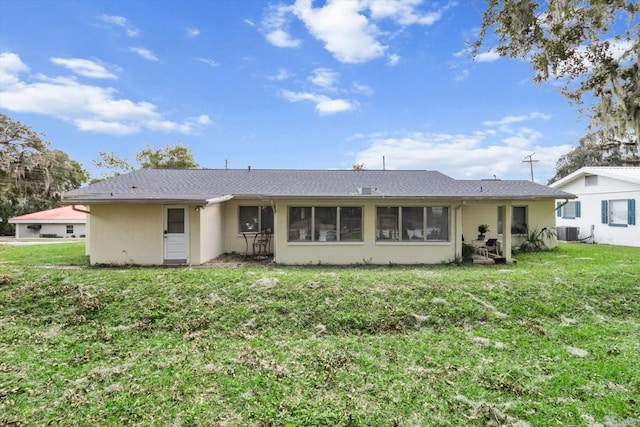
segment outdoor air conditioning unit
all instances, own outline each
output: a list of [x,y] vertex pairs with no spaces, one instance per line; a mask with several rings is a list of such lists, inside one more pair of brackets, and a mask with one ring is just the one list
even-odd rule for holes
[[579,227],[571,227],[563,226],[561,227],[557,227],[557,236],[558,240],[565,241],[579,241]]

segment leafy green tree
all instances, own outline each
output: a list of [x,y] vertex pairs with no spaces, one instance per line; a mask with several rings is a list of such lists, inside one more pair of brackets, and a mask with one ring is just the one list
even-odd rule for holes
[[141,168],[172,169],[186,169],[200,167],[195,161],[193,155],[189,149],[183,146],[177,145],[172,146],[168,145],[164,148],[154,150],[151,146],[147,146],[140,152],[136,155],[136,159],[139,163]]
[[0,219],[0,233],[10,228],[6,220],[10,217],[58,206],[63,193],[79,187],[88,180],[89,176],[79,163],[69,158],[68,154],[60,150],[49,150],[49,142],[44,140],[44,134],[38,134],[29,127],[0,113]]
[[[173,169],[186,169],[200,167],[195,161],[193,155],[189,149],[178,144],[173,146],[169,145],[160,149],[154,149],[148,145],[142,150],[136,154],[135,161],[117,156],[112,152],[107,153],[103,151],[99,151],[100,160],[93,161],[94,166],[101,169],[110,171],[110,174],[103,174],[102,180],[112,176],[117,176],[134,170],[138,168]],[[92,181],[95,182],[101,179]]]
[[496,47],[491,46],[500,56],[523,59],[529,62],[535,73],[534,80],[540,83],[553,78],[562,83],[562,92],[570,101],[580,103],[587,101],[592,103],[587,109],[591,117],[591,126],[594,131],[599,131],[602,142],[607,145],[614,144],[628,151],[637,152],[640,132],[640,70],[638,64],[640,53],[640,20],[635,19],[640,7],[636,0],[549,0],[541,3],[536,0],[487,0],[487,7],[483,15],[479,36],[473,44],[473,53],[477,55],[482,46],[494,43],[489,35],[494,33],[498,38]]
[[608,150],[600,144],[595,134],[589,134],[580,139],[579,145],[569,152],[563,155],[557,160],[555,168],[555,175],[549,180],[549,184],[562,178],[585,166],[621,166],[625,164],[619,150],[614,147]]
[[[95,160],[92,162],[94,166],[100,169],[107,170],[111,170],[111,176],[116,176],[129,172],[133,171],[135,168],[130,161],[125,158],[117,157],[113,152],[109,152],[99,151],[100,160]],[[102,180],[100,179],[94,180],[91,182]],[[105,177],[101,178],[104,179]]]

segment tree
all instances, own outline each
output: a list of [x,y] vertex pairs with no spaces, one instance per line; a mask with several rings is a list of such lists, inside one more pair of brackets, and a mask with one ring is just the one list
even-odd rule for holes
[[88,180],[88,174],[78,162],[71,160],[67,154],[60,150],[49,150],[49,142],[44,140],[44,134],[38,134],[29,127],[18,121],[14,121],[4,114],[0,114],[0,219],[0,232],[10,228],[6,221],[9,217],[51,208],[58,206],[63,193],[79,187]]
[[620,154],[619,150],[604,150],[602,145],[598,141],[597,136],[593,134],[589,134],[580,139],[578,146],[569,152],[563,155],[557,160],[555,168],[555,175],[549,180],[549,184],[554,182],[564,177],[585,166],[622,166],[624,162]]
[[[112,172],[111,176],[117,176],[123,173],[130,172],[138,168],[173,169],[186,169],[200,167],[195,161],[193,155],[189,149],[183,146],[177,144],[173,146],[169,145],[161,149],[154,149],[148,145],[142,150],[136,154],[135,161],[131,161],[125,158],[119,157],[112,152],[99,151],[100,160],[93,162],[94,166],[101,169],[106,169]],[[103,174],[103,179],[110,177]]]
[[145,168],[168,169],[186,169],[200,167],[195,161],[193,155],[189,149],[183,146],[178,145],[172,146],[168,145],[164,148],[155,150],[148,146],[136,155],[136,160],[140,163],[140,167]]
[[477,55],[482,46],[489,43],[488,36],[493,31],[498,37],[496,52],[501,56],[524,59],[530,63],[535,73],[534,81],[541,83],[552,78],[562,82],[562,92],[570,101],[581,103],[593,99],[593,104],[587,108],[590,113],[592,131],[597,131],[604,145],[616,145],[628,152],[637,152],[640,132],[640,70],[638,64],[640,53],[640,22],[635,18],[640,9],[636,0],[549,0],[545,2],[534,0],[487,0],[487,8],[483,15],[479,36],[473,44],[473,54]]

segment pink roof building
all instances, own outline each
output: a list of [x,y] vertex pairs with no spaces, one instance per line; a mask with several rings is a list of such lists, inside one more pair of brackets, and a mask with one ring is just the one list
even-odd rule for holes
[[87,214],[76,209],[84,210],[86,207],[79,205],[74,206],[68,206],[37,212],[27,214],[9,218],[9,223],[16,224],[16,238],[29,238],[46,236],[49,237],[55,236],[60,237],[73,237],[84,236],[86,232],[86,228]]

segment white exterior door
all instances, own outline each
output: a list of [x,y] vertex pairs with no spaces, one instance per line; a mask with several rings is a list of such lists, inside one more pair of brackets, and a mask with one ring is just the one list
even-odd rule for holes
[[163,247],[164,253],[164,264],[179,263],[188,263],[188,249],[189,245],[188,238],[188,212],[186,207],[182,206],[165,206],[164,215],[164,243]]

